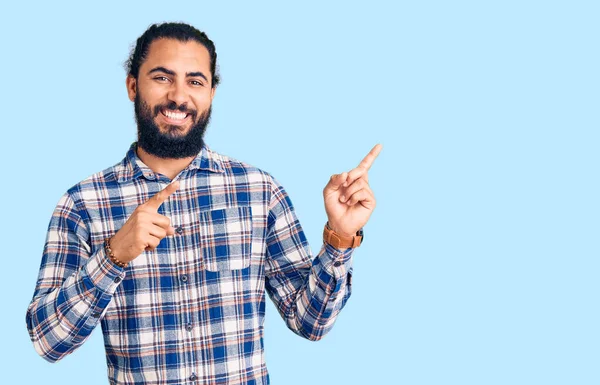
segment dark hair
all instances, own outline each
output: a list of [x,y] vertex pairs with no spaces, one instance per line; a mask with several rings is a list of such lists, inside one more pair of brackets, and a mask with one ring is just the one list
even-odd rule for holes
[[174,39],[183,42],[187,42],[191,40],[198,42],[208,50],[210,57],[210,67],[212,79],[211,87],[215,88],[220,83],[220,77],[217,71],[217,55],[214,43],[208,37],[205,33],[200,31],[192,26],[184,23],[163,23],[161,24],[153,24],[138,38],[135,46],[132,50],[129,58],[125,63],[125,68],[128,74],[137,79],[140,67],[146,58],[151,43],[156,40],[165,38],[170,39]]

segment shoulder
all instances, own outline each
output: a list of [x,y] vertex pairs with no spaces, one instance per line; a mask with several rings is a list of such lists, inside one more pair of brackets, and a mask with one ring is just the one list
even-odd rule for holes
[[293,209],[293,205],[286,191],[276,178],[266,171],[250,164],[222,154],[209,150],[215,162],[222,167],[224,176],[237,185],[244,184],[251,190],[266,192],[266,197],[273,215],[273,210],[277,214],[288,209]]
[[127,167],[126,162],[123,160],[118,163],[101,171],[94,173],[68,189],[62,199],[71,199],[75,205],[79,205],[81,202],[92,199],[97,199],[99,195],[111,195],[109,191],[114,191],[118,186],[118,181],[129,171]]
[[273,187],[277,187],[279,184],[273,176],[268,172],[260,168],[243,161],[234,158],[208,149],[210,155],[222,168],[224,174],[231,177],[249,182],[260,182],[267,183]]

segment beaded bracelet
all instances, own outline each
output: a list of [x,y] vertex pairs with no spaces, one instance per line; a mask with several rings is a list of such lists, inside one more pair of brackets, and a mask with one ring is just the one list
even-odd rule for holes
[[105,241],[105,250],[106,254],[113,263],[122,268],[126,268],[128,265],[128,263],[118,260],[114,255],[112,250],[110,246],[110,242],[111,238],[107,238]]

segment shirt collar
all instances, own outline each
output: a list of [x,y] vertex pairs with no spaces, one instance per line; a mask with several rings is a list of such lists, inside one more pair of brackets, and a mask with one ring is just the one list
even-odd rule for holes
[[[117,166],[115,171],[118,183],[121,183],[141,177],[148,179],[155,179],[154,174],[152,170],[140,160],[136,152],[137,142],[134,142],[130,147],[121,163]],[[186,170],[204,170],[219,173],[224,173],[223,161],[221,156],[213,151],[205,144],[198,154],[186,168]]]

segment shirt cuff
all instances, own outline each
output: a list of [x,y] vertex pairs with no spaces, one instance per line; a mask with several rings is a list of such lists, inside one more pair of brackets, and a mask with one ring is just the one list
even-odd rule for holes
[[104,247],[100,247],[87,262],[83,270],[84,272],[84,282],[89,282],[101,292],[112,295],[116,290],[122,280],[125,276],[125,270],[112,262],[105,253]]
[[340,278],[346,276],[346,275],[352,266],[352,255],[354,250],[353,248],[343,249],[337,249],[327,243],[324,243],[324,253],[322,254],[321,261],[323,268],[335,278]]

